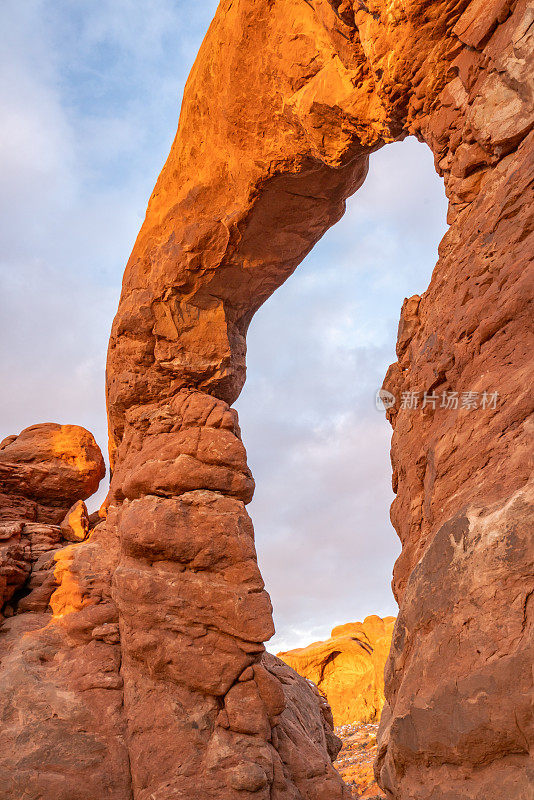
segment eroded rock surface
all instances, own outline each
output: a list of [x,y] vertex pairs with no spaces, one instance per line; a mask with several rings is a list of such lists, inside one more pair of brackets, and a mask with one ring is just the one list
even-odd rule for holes
[[366,618],[363,623],[350,623],[333,628],[330,639],[278,654],[280,658],[302,676],[312,681],[326,697],[331,708],[335,725],[339,726],[349,723],[378,721],[384,704],[384,666],[389,653],[395,617],[381,618],[374,615]]
[[[107,378],[113,475],[106,518],[83,543],[65,548],[58,561],[60,584],[51,599],[54,617],[20,614],[7,622],[1,685],[5,735],[0,756],[0,779],[7,800],[28,798],[171,800],[336,800],[347,792],[332,770],[325,747],[293,705],[305,741],[281,733],[290,702],[279,670],[262,662],[265,641],[273,631],[269,601],[258,571],[246,505],[254,488],[232,408],[245,379],[246,330],[254,313],[344,212],[344,202],[363,182],[371,152],[410,133],[429,143],[450,200],[448,230],[429,290],[406,304],[399,332],[399,358],[385,384],[399,399],[393,410],[394,521],[404,546],[393,580],[400,607],[387,674],[377,774],[386,796],[400,800],[529,799],[532,783],[529,645],[532,629],[532,549],[527,547],[528,458],[531,442],[531,295],[532,74],[533,10],[530,2],[335,0],[223,0],[187,82],[177,138],[155,188],[126,272],[110,343]],[[499,391],[497,407],[425,410],[415,415],[401,405],[402,392],[482,391]]]
[[[203,392],[182,389],[167,401],[141,408],[140,418],[131,417],[119,451],[108,500],[111,513],[116,513],[120,552],[113,576],[113,597],[119,614],[127,735],[134,797],[237,798],[246,792],[262,798],[344,798],[347,793],[327,754],[324,733],[319,737],[317,700],[309,687],[270,660],[262,661],[265,640],[274,634],[270,602],[257,566],[252,524],[244,506],[251,499],[254,486],[240,437],[236,414],[225,402]],[[281,717],[286,707],[285,693],[294,685],[300,687],[298,695],[310,708]]]
[[77,504],[68,511],[61,526],[48,526],[56,535],[54,550],[47,550],[47,594],[36,603],[35,590],[18,602],[14,615],[5,620],[0,635],[0,704],[4,746],[0,754],[0,797],[73,800],[144,798],[237,798],[245,796],[344,800],[350,796],[332,765],[339,748],[329,708],[316,690],[280,661],[266,654],[263,642],[273,634],[270,602],[257,567],[252,525],[244,506],[254,490],[235,414],[224,402],[200,392],[183,390],[167,404],[145,410],[143,436],[131,435],[126,465],[115,470],[108,500],[110,510],[82,543],[65,546],[65,540],[81,538],[89,524],[86,511]]
[[99,448],[90,432],[78,426],[46,423],[32,426],[24,430],[18,435],[9,436],[0,443],[0,522],[23,519],[32,522],[59,525],[75,501],[86,499],[95,493],[105,473],[105,465]]
[[[0,614],[11,615],[15,609],[37,611],[46,609],[55,584],[54,573],[54,555],[67,540],[83,540],[88,530],[87,510],[83,501],[95,492],[106,471],[102,455],[92,435],[79,426],[51,424],[39,424],[26,429],[17,436],[9,436],[0,443]],[[70,523],[65,521],[71,507]]]

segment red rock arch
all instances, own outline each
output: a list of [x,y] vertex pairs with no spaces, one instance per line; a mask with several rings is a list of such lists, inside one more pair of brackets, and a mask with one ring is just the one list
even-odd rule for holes
[[[388,703],[381,731],[380,780],[390,797],[476,797],[495,788],[526,792],[524,722],[515,728],[511,708],[527,714],[520,693],[527,691],[522,610],[528,594],[522,520],[527,470],[518,455],[526,446],[525,354],[527,235],[524,195],[531,172],[531,94],[527,94],[531,14],[525,3],[429,3],[288,2],[222,3],[197,59],[186,88],[177,137],[152,196],[145,221],[128,265],[109,350],[108,385],[112,449],[117,455],[110,502],[127,501],[143,509],[135,524],[156,524],[166,506],[183,515],[181,495],[190,490],[209,491],[209,515],[232,502],[225,534],[232,536],[250,496],[251,482],[231,405],[238,395],[245,377],[245,334],[253,313],[288,276],[326,230],[343,214],[345,200],[364,181],[369,153],[386,143],[413,133],[431,146],[450,199],[449,229],[428,292],[405,303],[399,331],[398,362],[391,367],[385,384],[399,399],[402,392],[499,391],[499,409],[425,411],[415,418],[397,405],[390,413],[395,429],[392,453],[396,498],[391,515],[404,546],[393,581],[401,609],[388,670]],[[241,625],[224,617],[225,635],[259,643],[272,630],[268,604],[256,577],[243,597],[243,573],[239,571],[238,587]],[[214,641],[227,670],[230,697],[244,662]],[[183,647],[190,665],[203,657],[188,640]],[[511,549],[503,518],[512,519],[518,537]],[[131,616],[119,582],[115,591],[124,616]],[[141,634],[132,621],[122,648]],[[206,578],[206,603],[216,602]],[[128,523],[122,544],[133,534]]]
[[[377,773],[387,796],[401,800],[529,796],[527,754],[532,732],[528,708],[528,641],[532,613],[527,540],[527,439],[531,425],[527,376],[530,352],[529,221],[526,201],[532,176],[532,9],[520,2],[308,0],[222,0],[186,86],[177,136],[149,203],[147,216],[129,260],[109,348],[107,383],[113,473],[106,521],[78,551],[70,567],[82,599],[77,610],[34,634],[32,648],[62,653],[60,664],[40,666],[40,686],[49,685],[52,708],[61,709],[58,686],[64,685],[92,749],[108,753],[105,771],[84,752],[81,782],[61,796],[50,777],[32,779],[41,796],[84,800],[106,791],[110,797],[143,800],[347,798],[347,792],[323,757],[326,735],[316,719],[306,737],[281,710],[297,700],[289,678],[273,662],[262,662],[263,643],[272,633],[271,608],[255,560],[252,527],[245,509],[254,489],[232,407],[245,379],[246,329],[254,313],[344,211],[344,202],[363,182],[370,153],[411,133],[430,145],[450,200],[448,229],[428,291],[404,304],[399,331],[398,362],[391,367],[384,385],[400,399],[402,392],[499,391],[497,408],[426,411],[414,418],[397,404],[389,413],[395,428],[392,450],[395,501],[391,515],[404,547],[393,577],[400,608],[388,669]],[[24,782],[25,768],[10,738],[2,756],[13,773],[9,799]],[[59,728],[34,717],[34,730],[68,753]],[[28,709],[36,689],[23,684]]]

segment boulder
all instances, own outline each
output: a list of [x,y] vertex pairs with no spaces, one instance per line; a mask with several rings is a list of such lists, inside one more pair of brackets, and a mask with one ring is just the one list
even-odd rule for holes
[[53,555],[68,541],[82,541],[88,530],[87,510],[83,500],[95,492],[105,472],[104,462],[99,448],[92,435],[83,428],[71,425],[41,424],[27,428],[18,435],[8,437],[0,443],[0,613],[10,616],[16,611],[45,610],[55,585]]

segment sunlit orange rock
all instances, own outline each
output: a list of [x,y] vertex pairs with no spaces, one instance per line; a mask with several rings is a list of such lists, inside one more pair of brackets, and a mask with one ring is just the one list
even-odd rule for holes
[[[41,610],[46,608],[55,583],[53,577],[53,554],[66,541],[79,541],[84,538],[88,529],[87,510],[83,500],[95,492],[106,471],[102,455],[92,435],[85,429],[73,425],[39,424],[26,429],[17,436],[11,436],[0,443],[0,613],[13,613],[13,607],[4,608],[17,592],[17,608],[20,600],[21,610]],[[68,512],[68,521],[63,520]]]
[[[345,0],[222,1],[187,82],[177,136],[149,202],[147,215],[127,265],[109,347],[107,379],[111,458],[114,469],[105,519],[66,554],[52,613],[29,611],[7,619],[0,642],[1,777],[5,799],[108,800],[342,800],[349,792],[332,768],[325,716],[311,687],[292,702],[292,677],[265,659],[264,641],[274,633],[270,605],[258,570],[251,522],[245,509],[254,489],[233,404],[245,381],[246,332],[254,314],[344,211],[346,199],[362,185],[373,150],[413,134],[430,146],[450,200],[447,231],[428,291],[406,303],[400,325],[397,363],[390,368],[384,385],[398,400],[388,414],[395,428],[392,449],[394,501],[392,518],[404,548],[395,568],[394,589],[400,605],[386,675],[376,774],[388,800],[531,799],[533,727],[531,705],[532,559],[529,481],[532,426],[532,232],[530,207],[533,177],[532,8],[527,0],[482,3],[478,0]],[[407,409],[401,400],[412,393],[474,392],[498,391],[496,407]],[[11,473],[11,485],[24,485],[17,514],[40,513],[42,499],[58,510],[65,498],[57,481],[41,497],[34,468]]]
[[374,615],[366,618],[363,623],[351,623],[334,628],[330,639],[278,654],[280,658],[302,676],[312,681],[326,697],[331,708],[335,725],[339,726],[348,723],[378,721],[384,702],[384,667],[389,652],[395,617],[380,618]]
[[91,433],[78,426],[47,423],[32,426],[24,430],[17,436],[10,436],[0,444],[0,521],[14,519],[26,519],[33,522],[61,524],[66,512],[75,501],[86,499],[95,493],[101,480],[105,474],[105,467],[101,452]]
[[86,538],[89,531],[90,525],[89,517],[85,503],[79,499],[69,510],[61,524],[61,532],[64,539],[71,542],[81,542]]

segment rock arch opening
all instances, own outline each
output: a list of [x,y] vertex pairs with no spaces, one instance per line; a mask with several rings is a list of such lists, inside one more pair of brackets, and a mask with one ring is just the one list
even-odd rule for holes
[[343,219],[327,233],[290,278],[258,311],[247,334],[247,381],[236,406],[250,466],[256,480],[256,491],[249,510],[254,523],[259,564],[272,600],[277,633],[267,647],[274,653],[328,638],[333,625],[364,619],[368,614],[395,615],[397,607],[390,589],[392,566],[401,549],[388,516],[392,500],[390,450],[391,426],[375,406],[375,394],[395,356],[398,319],[403,299],[427,288],[437,256],[437,246],[445,230],[446,207],[442,181],[436,174],[430,150],[412,138],[386,147],[371,156],[367,181],[349,202]]
[[[429,145],[447,190],[449,229],[440,246],[440,259],[423,300],[403,306],[396,362],[389,370],[384,387],[398,399],[405,393],[465,392],[478,398],[497,391],[501,406],[428,409],[415,425],[398,403],[387,412],[395,428],[392,443],[394,500],[392,518],[403,547],[394,571],[394,589],[401,605],[388,665],[377,771],[381,787],[393,798],[441,798],[466,792],[474,798],[491,790],[528,793],[526,738],[517,728],[517,713],[527,719],[528,648],[523,611],[530,590],[525,506],[528,469],[513,454],[527,449],[527,390],[522,379],[526,350],[501,346],[507,339],[519,343],[528,324],[526,275],[528,222],[523,201],[531,178],[532,94],[518,90],[518,81],[528,85],[532,51],[531,16],[526,2],[490,6],[453,0],[429,10],[427,2],[366,6],[320,0],[314,3],[221,4],[186,86],[177,138],[158,181],[125,275],[123,292],[110,343],[107,373],[111,442],[116,464],[109,499],[116,515],[122,549],[114,579],[116,601],[123,624],[120,650],[133,669],[124,679],[136,695],[153,676],[154,652],[136,660],[139,643],[154,637],[154,617],[134,615],[123,570],[150,578],[130,548],[145,515],[163,534],[166,513],[194,528],[196,517],[225,519],[227,535],[237,541],[246,521],[239,503],[250,501],[253,486],[231,410],[245,380],[246,333],[253,315],[343,213],[346,200],[364,183],[369,155],[386,143],[414,134]],[[171,644],[158,643],[168,664],[158,685],[170,698],[177,669],[189,691],[224,698],[225,712],[204,753],[222,736],[238,760],[264,765],[253,791],[290,796],[299,779],[286,749],[281,773],[276,773],[281,744],[266,709],[254,741],[239,738],[253,730],[237,710],[258,699],[270,708],[262,679],[247,671],[273,631],[270,609],[256,566],[242,551],[223,586],[230,605],[210,606],[208,638],[188,640],[190,625],[206,624],[206,606],[190,608],[186,633]],[[132,713],[130,750],[137,753],[150,786],[159,786],[161,778],[141,755],[152,733],[139,714]],[[505,639],[498,619],[511,611],[493,598],[511,579],[517,608]],[[201,669],[206,645],[221,669],[216,687]],[[492,696],[507,699],[497,720],[483,688],[490,681]],[[217,794],[213,773],[202,773],[204,795]],[[327,769],[324,793],[343,796]],[[186,491],[208,491],[191,510]],[[224,780],[244,789],[230,766]],[[483,533],[498,523],[498,543]],[[190,583],[180,584],[186,606]],[[474,617],[477,631],[465,636]],[[252,789],[252,768],[244,783]],[[212,598],[209,580],[201,586]],[[511,524],[495,522],[503,514]]]

